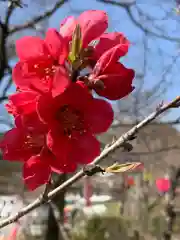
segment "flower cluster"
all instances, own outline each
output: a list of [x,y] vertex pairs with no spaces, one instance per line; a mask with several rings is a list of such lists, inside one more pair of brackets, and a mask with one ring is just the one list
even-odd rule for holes
[[97,10],[84,11],[78,18],[69,17],[64,20],[60,27],[60,31],[49,28],[44,39],[32,36],[26,36],[16,41],[16,50],[19,60],[13,70],[13,80],[17,88],[16,93],[10,96],[6,106],[9,113],[12,114],[15,120],[15,127],[6,133],[0,144],[4,159],[12,161],[19,161],[23,162],[23,178],[30,191],[49,181],[51,172],[62,173],[74,172],[79,164],[87,164],[92,162],[94,158],[100,154],[100,144],[95,136],[106,131],[112,123],[113,119],[113,111],[109,102],[101,99],[94,98],[93,91],[97,94],[110,100],[117,100],[124,97],[133,91],[132,83],[134,76],[134,71],[127,68],[119,62],[119,58],[123,56],[128,52],[129,42],[122,33],[115,32],[109,33],[104,33],[108,26],[108,18],[105,12]]

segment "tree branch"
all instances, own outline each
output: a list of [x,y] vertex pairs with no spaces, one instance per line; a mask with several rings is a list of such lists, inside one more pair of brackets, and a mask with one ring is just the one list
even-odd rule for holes
[[[157,117],[169,109],[174,108],[178,108],[180,105],[180,96],[178,97],[168,104],[161,106],[158,108],[151,114],[138,124],[134,126],[134,127],[124,134],[116,141],[110,146],[104,149],[98,157],[94,160],[92,164],[96,165],[99,163],[120,147],[124,145],[127,141],[131,140],[134,135],[136,135],[139,130],[146,126]],[[2,228],[16,221],[41,205],[44,204],[44,200],[41,196],[33,202],[27,206],[23,208],[17,213],[16,214],[9,217],[0,222],[0,228]],[[84,170],[80,170],[80,171],[76,173],[76,174],[47,194],[47,202],[51,201],[51,199],[55,197],[58,193],[69,187],[85,176],[86,174]]]
[[7,96],[7,93],[12,84],[12,78],[10,75],[10,77],[7,81],[6,85],[3,90],[0,98],[2,97],[3,98]]
[[6,69],[9,68],[8,63],[6,48],[8,35],[9,35],[9,21],[11,16],[13,12],[16,7],[16,5],[11,1],[8,6],[7,11],[5,16],[5,20],[3,24],[3,22],[1,22],[1,28],[0,45],[0,81],[1,81],[5,74]]
[[[161,125],[176,125],[180,124],[180,118],[178,118],[178,119],[170,121],[167,121],[153,122],[148,125],[160,126]],[[112,128],[125,127],[129,127],[134,125],[135,124],[139,123],[139,120],[138,122],[128,123],[119,122],[112,125]]]
[[6,48],[6,42],[8,34],[8,30],[7,25],[3,24],[1,26],[0,46],[0,82],[4,76],[6,68],[7,68],[7,63]]
[[10,31],[9,29],[9,34],[12,34],[19,31],[29,28],[31,28],[36,24],[43,20],[44,20],[49,17],[59,9],[64,3],[68,2],[68,0],[60,0],[49,10],[48,10],[41,15],[40,15],[21,25],[13,27]]
[[120,1],[116,2],[118,1],[108,0],[98,0],[96,1],[102,2],[108,4],[114,5],[115,6],[126,7],[134,5],[136,2],[136,0],[135,0],[131,2],[126,2],[128,3],[124,2],[118,2]]
[[7,27],[9,25],[9,21],[14,9],[15,9],[16,6],[13,1],[10,1],[9,4],[5,18],[5,22],[4,23]]
[[0,97],[0,103],[6,100],[8,100],[8,96],[4,96]]
[[[172,146],[163,148],[156,149],[152,151],[145,151],[147,152],[143,151],[144,152],[138,151],[140,152],[136,151],[133,151],[132,154],[134,156],[148,156],[155,155],[160,153],[164,153],[175,150],[180,150],[180,146],[177,146],[176,145]],[[116,157],[113,157],[111,158],[116,160]]]
[[123,7],[126,11],[129,17],[136,26],[143,31],[143,32],[148,33],[158,38],[162,38],[167,40],[176,42],[180,42],[180,38],[179,37],[175,37],[167,36],[166,35],[157,33],[153,31],[147,27],[142,24],[144,23],[142,23],[136,19],[132,13],[131,8],[130,10],[130,6],[134,5],[135,2],[134,2],[131,4],[127,4],[118,2],[111,0],[96,0],[98,1],[106,4],[110,4],[116,6]]

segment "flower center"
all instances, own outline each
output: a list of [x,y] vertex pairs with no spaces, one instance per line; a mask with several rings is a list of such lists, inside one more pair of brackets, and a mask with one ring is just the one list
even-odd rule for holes
[[60,121],[63,127],[64,135],[68,136],[69,138],[76,137],[78,133],[79,134],[82,135],[85,131],[86,133],[84,121],[82,116],[81,112],[77,110],[72,108],[72,107],[68,105],[63,105],[58,112],[57,117],[58,121]]
[[24,64],[23,69],[24,67],[23,71],[25,74],[23,75],[27,75],[27,77],[32,75],[32,76],[36,75],[37,76],[41,79],[46,82],[55,74],[56,70],[58,64],[50,57],[49,57],[45,59],[33,59]]
[[28,148],[33,149],[33,153],[34,152],[38,154],[41,150],[42,148],[45,144],[45,136],[43,134],[39,134],[29,133],[26,137],[26,139],[24,143],[27,149]]

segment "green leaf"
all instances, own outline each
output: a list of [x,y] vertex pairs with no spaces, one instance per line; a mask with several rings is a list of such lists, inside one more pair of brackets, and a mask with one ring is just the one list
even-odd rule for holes
[[79,57],[81,50],[82,46],[82,42],[81,29],[79,24],[77,24],[73,34],[71,46],[69,57],[69,59],[72,63],[76,61]]
[[139,162],[132,162],[134,163],[130,163],[120,164],[116,163],[111,166],[106,168],[105,171],[106,172],[113,173],[117,173],[131,171],[141,166],[142,164]]

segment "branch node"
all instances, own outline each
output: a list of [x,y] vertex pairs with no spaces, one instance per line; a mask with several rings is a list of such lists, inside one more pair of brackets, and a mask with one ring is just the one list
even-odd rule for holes
[[97,173],[101,173],[104,174],[105,173],[105,169],[104,169],[98,165],[88,165],[84,167],[83,170],[84,174],[87,176],[92,176]]
[[122,146],[123,148],[123,152],[129,152],[133,150],[133,145],[132,144],[128,142],[124,142]]

